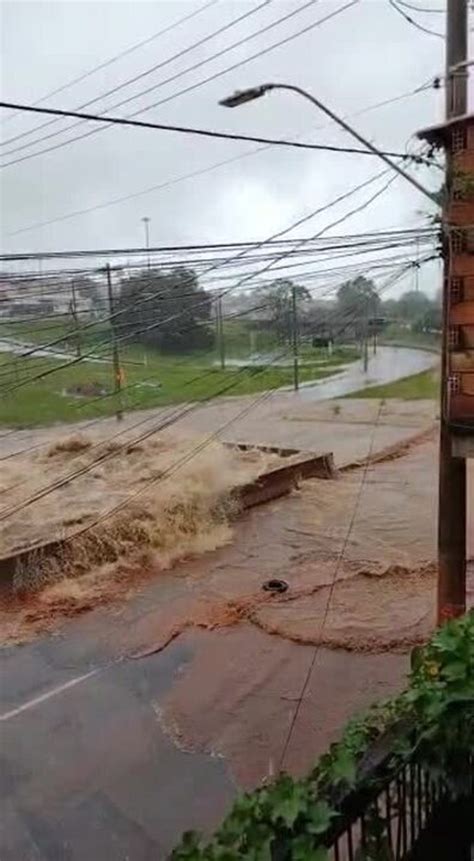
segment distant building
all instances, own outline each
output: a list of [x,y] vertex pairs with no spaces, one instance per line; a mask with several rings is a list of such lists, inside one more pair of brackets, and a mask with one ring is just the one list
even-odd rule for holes
[[[72,292],[72,284],[61,278],[50,278],[46,279],[34,278],[24,278],[20,276],[0,275],[0,317],[5,318],[28,316],[66,315],[71,312]],[[76,289],[75,294],[76,311],[80,313],[90,312],[92,308],[92,299],[84,296]]]
[[452,187],[445,190],[444,224],[447,228],[444,232],[445,277],[444,296],[447,325],[446,360],[447,390],[447,402],[442,406],[453,432],[472,436],[472,445],[474,445],[474,114],[470,113],[421,131],[417,135],[434,147],[444,147],[447,158],[452,160]]

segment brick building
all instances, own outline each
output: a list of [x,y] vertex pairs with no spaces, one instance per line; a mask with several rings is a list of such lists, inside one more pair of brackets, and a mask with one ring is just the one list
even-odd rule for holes
[[445,349],[446,401],[442,406],[453,435],[454,453],[463,456],[474,456],[474,114],[470,113],[421,131],[418,136],[435,148],[443,147],[447,158],[451,160],[452,187],[446,189],[445,198],[444,219],[445,289],[446,316],[448,325]]

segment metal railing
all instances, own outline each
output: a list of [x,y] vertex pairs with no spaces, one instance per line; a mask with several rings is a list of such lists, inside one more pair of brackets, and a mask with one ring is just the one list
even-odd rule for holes
[[441,776],[433,778],[431,773],[419,762],[414,759],[391,773],[385,760],[372,771],[370,767],[365,769],[365,783],[367,788],[358,789],[346,795],[338,805],[340,813],[326,842],[329,861],[356,861],[360,858],[394,861],[471,861],[474,855],[471,851],[474,846],[474,758],[469,761],[469,779],[461,794]]

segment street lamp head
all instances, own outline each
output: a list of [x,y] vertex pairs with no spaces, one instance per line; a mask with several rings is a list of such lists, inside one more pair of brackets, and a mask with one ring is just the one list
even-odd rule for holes
[[219,101],[220,105],[231,108],[239,106],[247,102],[252,101],[261,97],[274,86],[270,84],[265,84],[255,87],[236,91],[231,95]]

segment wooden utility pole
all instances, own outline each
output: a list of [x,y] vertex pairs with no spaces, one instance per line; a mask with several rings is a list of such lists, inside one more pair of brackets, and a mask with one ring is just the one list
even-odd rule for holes
[[116,331],[115,322],[113,317],[114,311],[114,302],[112,282],[111,271],[110,265],[108,263],[105,268],[107,277],[108,297],[111,330],[112,332],[112,352],[114,380],[114,389],[117,400],[116,417],[118,421],[123,420],[123,414],[121,397],[122,379],[122,373],[120,365],[117,335]]
[[297,305],[296,288],[294,284],[292,286],[292,337],[293,359],[293,364],[294,390],[298,392],[299,386],[299,337],[298,328]]
[[[466,577],[466,459],[452,456],[452,442],[447,413],[448,387],[448,340],[450,269],[451,252],[449,231],[445,231],[445,252],[443,290],[443,332],[441,382],[440,446],[439,453],[438,560],[438,623],[465,613]],[[446,73],[446,121],[467,112],[467,72],[465,68],[459,69],[458,65],[467,60],[468,28],[467,0],[447,0]],[[445,187],[447,201],[452,193],[452,160],[450,149],[447,147]],[[445,226],[448,206],[445,202]]]

